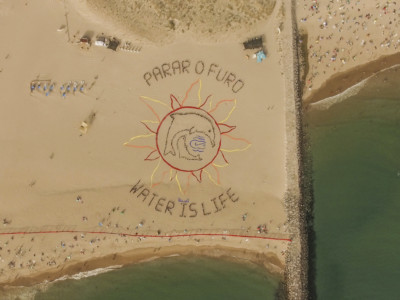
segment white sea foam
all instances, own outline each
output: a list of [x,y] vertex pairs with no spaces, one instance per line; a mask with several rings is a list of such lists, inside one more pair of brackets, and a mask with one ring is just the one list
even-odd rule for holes
[[368,82],[371,79],[377,75],[390,69],[399,67],[400,65],[398,64],[385,69],[383,69],[372,75],[368,77],[356,84],[350,87],[342,92],[338,94],[321,100],[310,104],[310,108],[312,109],[323,110],[329,109],[332,105],[339,103],[347,99],[352,96],[356,95]]
[[33,300],[38,292],[44,292],[55,282],[70,279],[77,280],[105,273],[122,267],[122,265],[117,265],[104,268],[100,268],[89,271],[81,272],[77,274],[71,275],[66,275],[59,278],[51,282],[45,281],[39,284],[35,285],[31,287],[9,287],[4,290],[0,290],[0,300],[13,300],[17,299],[26,300]]
[[64,280],[71,279],[78,280],[84,278],[90,277],[105,273],[109,272],[113,270],[118,269],[122,267],[122,265],[114,265],[116,266],[111,266],[104,268],[98,268],[93,270],[81,272],[73,275],[66,275],[54,280],[54,282]]
[[179,254],[173,254],[166,256],[167,257],[177,257],[182,255]]
[[323,99],[314,103],[311,103],[310,106],[311,109],[324,110],[328,109],[333,105],[341,102],[352,96],[356,95],[366,84],[367,82],[371,77],[369,77],[352,86],[340,93],[336,95],[326,98]]

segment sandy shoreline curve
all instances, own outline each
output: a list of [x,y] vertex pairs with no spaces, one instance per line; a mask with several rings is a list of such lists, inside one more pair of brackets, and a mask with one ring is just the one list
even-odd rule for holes
[[[241,21],[242,30],[229,29],[230,37],[223,40],[225,29],[210,35],[207,29],[169,30],[172,43],[164,44],[159,32],[152,28],[155,39],[160,35],[160,44],[147,41],[140,32],[135,35],[119,23],[104,18],[87,8],[80,10],[79,5],[85,6],[87,1],[58,1],[44,0],[44,4],[17,0],[14,5],[4,3],[4,17],[0,20],[5,38],[19,40],[19,44],[10,43],[0,55],[1,87],[4,92],[1,102],[4,108],[0,113],[3,131],[1,142],[4,154],[0,164],[6,175],[0,186],[0,198],[4,199],[0,219],[3,223],[0,238],[0,286],[30,286],[65,276],[116,265],[126,265],[172,255],[198,255],[246,260],[262,265],[271,273],[288,280],[291,300],[304,293],[307,283],[306,271],[301,263],[307,258],[300,215],[301,211],[299,147],[300,100],[298,96],[297,63],[292,2],[285,0],[277,0],[270,15],[253,24]],[[176,109],[177,105],[205,112],[220,123],[207,122],[191,111],[184,115],[186,121],[176,125],[175,131],[187,133],[189,124],[200,123],[198,142],[205,139],[222,144],[218,160],[214,158],[192,174],[183,171],[191,157],[184,153],[169,165],[163,158],[170,152],[160,151],[158,145],[159,137],[167,146],[168,134],[163,135],[153,127]],[[128,52],[126,47],[116,51],[97,46],[83,47],[80,37],[87,36],[94,40],[104,35],[115,36],[124,45],[132,45],[144,50]],[[260,49],[243,49],[243,41],[256,36],[262,36],[266,59],[258,64],[254,56]],[[240,93],[233,90],[235,80],[247,83]],[[172,25],[179,29],[186,24],[173,20]],[[152,74],[151,86],[146,80],[144,74]],[[82,132],[82,124],[89,124],[90,129]],[[208,23],[219,16],[212,14]],[[187,149],[177,142],[176,148]],[[232,6],[235,13],[243,11]],[[74,90],[79,84],[83,90]],[[20,28],[14,32],[6,29]]]
[[46,271],[29,276],[24,276],[7,283],[3,288],[14,286],[23,286],[27,287],[47,281],[51,282],[65,276],[69,276],[84,272],[91,271],[96,269],[119,265],[125,266],[137,263],[144,262],[159,258],[177,255],[184,256],[201,256],[217,258],[223,258],[228,260],[247,261],[263,266],[272,276],[282,277],[283,265],[277,256],[271,253],[261,253],[248,249],[218,246],[186,246],[175,245],[171,246],[154,248],[142,248],[130,250],[126,252],[113,254],[102,257],[94,258],[88,260],[84,262],[72,262],[64,265],[59,269]]
[[400,64],[400,52],[390,55],[383,56],[378,59],[359,66],[353,68],[347,71],[338,73],[329,78],[319,89],[312,92],[309,96],[304,98],[304,103],[309,104],[314,103],[327,98],[335,96],[340,94],[346,90],[368,78],[384,70],[397,65]]

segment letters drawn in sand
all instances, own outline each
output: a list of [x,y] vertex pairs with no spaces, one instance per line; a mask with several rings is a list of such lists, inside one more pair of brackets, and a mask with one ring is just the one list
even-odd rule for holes
[[214,102],[211,95],[203,99],[201,93],[202,82],[199,78],[188,88],[183,99],[179,99],[172,94],[168,102],[144,96],[139,98],[151,111],[155,119],[141,121],[148,133],[135,136],[123,145],[150,151],[145,159],[147,161],[155,161],[156,165],[151,176],[151,187],[156,186],[163,182],[175,181],[181,193],[186,194],[191,183],[201,183],[206,176],[213,184],[221,185],[219,169],[229,166],[228,156],[232,153],[246,150],[252,145],[247,139],[235,137],[231,132],[237,127],[226,124],[236,107],[236,99],[222,99]]

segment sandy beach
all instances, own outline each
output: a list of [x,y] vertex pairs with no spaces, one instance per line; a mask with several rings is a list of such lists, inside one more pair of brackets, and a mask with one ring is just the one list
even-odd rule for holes
[[342,72],[336,74],[332,76],[322,85],[320,89],[311,94],[307,99],[307,103],[314,103],[319,101],[339,94],[343,92],[351,87],[376,74],[381,71],[389,68],[395,66],[400,65],[400,53],[398,52],[391,55],[383,56],[378,59]]
[[[158,257],[189,254],[239,258],[256,262],[287,281],[290,299],[300,299],[307,294],[307,270],[301,266],[307,258],[300,186],[301,174],[300,147],[301,107],[340,93],[381,70],[400,63],[398,29],[400,17],[394,1],[328,1],[324,4],[314,1],[231,1],[228,6],[224,1],[193,1],[178,9],[173,1],[135,1],[49,0],[37,1],[0,1],[0,33],[6,42],[0,49],[0,143],[3,154],[0,158],[0,289],[22,285],[27,286],[81,272],[114,265],[124,265]],[[245,50],[243,43],[261,35],[263,46]]]
[[[283,275],[286,250],[293,236],[289,229],[284,199],[287,191],[286,165],[295,158],[295,154],[287,155],[285,85],[280,29],[284,16],[280,2],[268,4],[260,17],[254,18],[254,6],[232,5],[232,12],[238,10],[242,17],[214,34],[207,32],[216,13],[212,11],[205,27],[190,24],[187,31],[171,32],[163,40],[157,35],[131,31],[116,15],[105,15],[88,1],[45,1],[40,4],[34,1],[1,2],[1,35],[10,42],[0,49],[1,126],[0,195],[2,203],[0,237],[0,286],[28,285],[101,266],[130,263],[153,257],[181,253],[234,256],[264,264],[272,273]],[[242,43],[250,38],[262,35],[267,58],[259,64],[253,57],[257,49],[244,51]],[[121,43],[117,51],[94,45],[97,36],[116,37]],[[85,36],[92,40],[91,47],[79,40]]]
[[381,70],[399,63],[400,39],[398,32],[400,24],[400,12],[395,1],[379,1],[339,0],[341,1],[297,1],[296,11],[300,37],[299,38],[300,45],[305,51],[305,67],[303,96],[305,103],[314,102],[339,93],[345,89]]

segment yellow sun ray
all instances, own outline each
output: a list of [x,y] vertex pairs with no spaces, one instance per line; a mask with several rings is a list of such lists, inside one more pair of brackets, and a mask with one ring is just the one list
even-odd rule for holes
[[250,144],[244,148],[232,149],[220,149],[220,151],[227,152],[227,153],[238,152],[245,151],[251,147],[252,145]]
[[234,99],[234,105],[230,111],[225,119],[219,122],[220,123],[224,123],[228,120],[235,109],[236,109],[237,101],[238,100]]
[[178,174],[176,174],[175,177],[175,179],[177,183],[179,190],[180,191],[183,196],[184,194],[182,190],[180,182],[178,178]]
[[201,103],[202,105],[201,95],[202,83],[201,79],[199,79],[199,83],[198,96],[198,101],[199,99],[197,107],[200,107]]
[[221,114],[221,111],[224,111],[227,107],[222,104],[226,103],[230,103],[233,102],[233,106],[230,110],[226,117],[222,120],[217,123],[223,123],[227,121],[230,117],[234,110],[236,109],[237,101],[236,99],[225,99],[217,102],[214,108],[211,109],[211,105],[210,104],[210,108],[208,111],[209,114],[213,115],[214,118],[217,118],[217,115]]
[[155,99],[145,96],[141,96],[141,98],[154,102],[160,104],[169,108],[169,106],[163,102],[159,100]]
[[140,122],[147,123],[158,124],[161,122],[154,120],[143,120]]
[[228,163],[222,164],[222,165],[214,163],[212,165],[216,167],[223,168],[229,165]]
[[238,152],[245,151],[251,147],[251,144],[250,144],[244,148],[232,149],[220,149],[220,151],[227,152],[227,153]]
[[207,170],[203,169],[203,170],[207,175],[211,182],[218,186],[220,185],[213,179],[211,175]]
[[[177,100],[173,94],[170,95],[171,103],[146,96],[140,96],[140,101],[148,107],[153,115],[149,115],[148,119],[141,121],[148,131],[144,134],[138,135],[133,137],[127,142],[122,145],[137,148],[149,148],[153,151],[145,157],[145,161],[156,161],[154,169],[151,171],[150,182],[152,188],[160,184],[175,181],[181,195],[186,195],[193,180],[192,175],[198,182],[202,182],[201,172],[204,171],[210,181],[217,186],[221,185],[220,177],[222,176],[220,168],[223,168],[229,165],[229,161],[225,158],[224,153],[228,153],[245,151],[250,148],[252,144],[247,140],[243,138],[237,138],[228,134],[237,127],[225,124],[230,118],[237,106],[237,99],[223,99],[216,101],[209,99],[212,95],[202,100],[202,81],[199,77],[197,80],[191,83],[190,87],[186,90],[182,101]],[[218,154],[209,165],[205,165],[201,168],[200,175],[195,172],[185,172],[166,162],[159,149],[155,149],[157,136],[160,125],[163,121],[174,109],[184,108],[191,107],[199,109],[209,114],[216,120],[223,120],[216,122],[221,134],[221,142],[222,146]],[[148,141],[155,137],[154,144]]]
[[162,161],[161,156],[158,160],[158,162],[156,167],[153,171],[151,177],[151,187],[153,187],[153,182],[154,176],[160,165],[161,159]]
[[171,181],[175,179],[175,177],[179,172],[178,170],[174,168],[170,168],[170,173],[169,180]]
[[131,142],[132,141],[139,138],[145,138],[150,137],[156,135],[153,133],[145,135],[138,135],[131,138],[130,139],[129,141],[124,143],[123,145],[125,146]]
[[215,166],[221,168],[225,167],[229,165],[229,163],[226,159],[223,153],[221,152],[219,152],[216,158],[215,158],[213,162],[213,166]]

